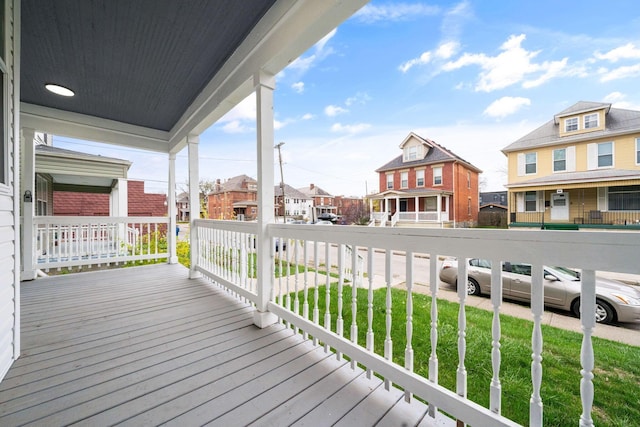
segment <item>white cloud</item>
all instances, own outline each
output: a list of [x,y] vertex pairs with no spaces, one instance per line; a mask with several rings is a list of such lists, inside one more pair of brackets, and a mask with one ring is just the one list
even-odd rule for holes
[[447,42],[441,43],[439,47],[435,50],[435,56],[444,59],[448,59],[457,53],[459,49],[459,43],[455,41],[449,41]]
[[362,123],[350,125],[343,125],[340,123],[335,123],[331,128],[331,132],[337,132],[353,134],[360,133],[370,128],[371,126],[370,124]]
[[353,19],[367,24],[371,24],[383,21],[406,21],[418,19],[424,16],[430,16],[437,15],[441,10],[436,6],[432,6],[420,4],[398,3],[390,3],[392,4],[376,6],[369,3],[353,15]]
[[251,129],[250,127],[245,125],[239,120],[234,120],[226,123],[222,128],[225,133],[229,133],[233,134],[249,132]]
[[340,114],[346,113],[349,111],[348,110],[342,107],[334,105],[328,105],[324,110],[325,115],[326,115],[330,117],[334,117]]
[[619,60],[628,59],[640,59],[640,48],[636,48],[633,43],[627,43],[626,45],[615,48],[603,54],[597,51],[593,55],[598,59],[603,60],[607,60],[614,63]]
[[304,86],[304,82],[295,82],[297,83],[293,83],[291,86],[294,91],[298,93],[303,93],[305,88]]
[[521,97],[511,97],[505,96],[493,102],[484,110],[484,114],[491,117],[502,118],[515,113],[523,107],[531,104],[530,99]]
[[423,53],[417,58],[411,59],[401,64],[398,68],[401,72],[405,73],[413,67],[417,65],[423,65],[427,64],[431,61],[432,53],[429,51]]
[[256,115],[256,104],[255,91],[238,104],[232,109],[224,116],[220,120],[220,122],[240,121],[249,120],[255,121]]
[[327,46],[328,42],[337,34],[337,27],[319,41],[310,49],[312,53],[306,57],[300,56],[289,65],[285,70],[295,70],[299,74],[303,74],[319,62],[334,52],[334,51],[331,47]]
[[626,100],[627,96],[620,92],[616,91],[609,94],[604,97],[604,102],[611,103],[614,108],[628,109],[633,110],[640,110],[640,103],[636,103]]
[[361,104],[363,105],[367,103],[372,99],[367,93],[363,92],[359,92],[355,95],[351,97],[350,97],[345,100],[345,104],[346,106],[350,106],[356,104]]
[[600,79],[601,82],[606,82],[625,78],[634,77],[640,76],[640,64],[629,66],[623,66],[610,70],[605,68],[601,68],[597,71],[602,75]]
[[[540,63],[532,62],[541,51],[528,51],[521,46],[526,37],[525,33],[519,35],[511,35],[508,40],[500,46],[501,53],[492,57],[482,53],[477,54],[465,53],[455,61],[448,62],[441,68],[445,71],[451,71],[472,65],[479,65],[482,70],[479,76],[479,80],[475,87],[476,91],[490,92],[520,83],[526,88],[535,87],[556,77],[575,73],[575,71],[567,68],[567,58],[557,61],[547,61]],[[531,80],[527,80],[527,76],[532,76]]]
[[315,117],[314,115],[310,113],[307,113],[302,116],[302,120],[309,120],[314,118]]

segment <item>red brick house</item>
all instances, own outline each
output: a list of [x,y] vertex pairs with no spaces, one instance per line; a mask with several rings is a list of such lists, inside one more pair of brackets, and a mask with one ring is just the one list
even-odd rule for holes
[[373,219],[377,225],[428,225],[458,227],[476,226],[478,220],[479,180],[480,169],[433,141],[419,136],[411,132],[398,147],[403,151],[400,155],[378,169],[380,189],[379,193],[369,196]]
[[223,183],[218,179],[216,183],[215,188],[208,196],[208,211],[210,219],[230,220],[243,218],[248,221],[257,219],[257,181],[246,175],[239,175],[228,180]]
[[[110,212],[110,198],[109,194],[100,194],[83,192],[53,191],[53,216],[109,216]],[[128,202],[128,216],[167,216],[167,198],[165,194],[145,193],[143,181],[135,181],[129,180],[127,184]]]

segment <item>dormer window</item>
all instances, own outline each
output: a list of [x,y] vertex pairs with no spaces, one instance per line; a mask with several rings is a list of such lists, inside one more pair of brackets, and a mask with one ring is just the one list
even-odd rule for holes
[[404,161],[410,161],[417,160],[418,156],[418,147],[415,145],[411,146],[409,146],[405,148],[404,153]]
[[579,124],[578,119],[579,118],[575,117],[573,118],[569,118],[565,120],[565,132],[569,132],[576,131],[579,129]]
[[599,125],[599,115],[596,113],[592,114],[589,114],[584,116],[584,129],[597,128]]

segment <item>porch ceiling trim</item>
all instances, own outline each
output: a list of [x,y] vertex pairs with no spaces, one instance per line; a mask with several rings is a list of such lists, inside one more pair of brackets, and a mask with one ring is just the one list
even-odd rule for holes
[[378,199],[383,199],[386,197],[421,197],[443,195],[452,195],[453,193],[449,191],[439,190],[408,191],[389,190],[379,193],[370,195],[369,197],[375,200]]
[[551,190],[555,191],[558,189],[566,190],[575,189],[598,188],[599,187],[615,185],[640,185],[640,179],[624,179],[622,180],[613,180],[607,181],[589,182],[565,184],[532,185],[528,186],[509,187],[510,190],[522,189],[528,191]]

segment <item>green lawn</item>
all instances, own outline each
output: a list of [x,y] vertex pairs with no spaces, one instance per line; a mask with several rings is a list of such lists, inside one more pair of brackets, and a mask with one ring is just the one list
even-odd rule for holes
[[[592,415],[597,426],[624,426],[639,425],[640,415],[640,348],[601,339],[593,338],[596,361],[594,384],[595,396]],[[544,406],[544,424],[550,426],[577,425],[581,412],[580,387],[580,352],[583,335],[543,325],[543,380],[541,393]],[[501,354],[502,414],[524,425],[528,424],[529,402],[532,391],[531,378],[531,346],[532,322],[507,316],[501,316]],[[491,334],[492,312],[468,307],[466,311],[467,325],[466,337],[467,347],[465,363],[468,374],[468,398],[486,407],[489,405],[489,387],[492,375],[491,364]],[[457,338],[458,304],[438,300],[438,338],[439,384],[455,392],[455,378],[458,361]],[[425,295],[413,294],[413,328],[414,372],[428,378],[428,361],[430,354],[430,320],[431,298]],[[406,290],[392,289],[392,322],[393,360],[403,367],[406,342]],[[375,352],[382,355],[385,335],[385,309],[386,289],[374,290],[374,312]],[[359,288],[357,299],[358,342],[364,346],[367,324],[367,291]],[[343,318],[347,338],[351,322],[351,287],[345,286],[343,290]],[[330,306],[334,328],[337,315],[337,288],[332,284]],[[323,320],[325,309],[325,287],[320,287],[319,309]],[[310,313],[314,309],[311,288],[309,294]]]

